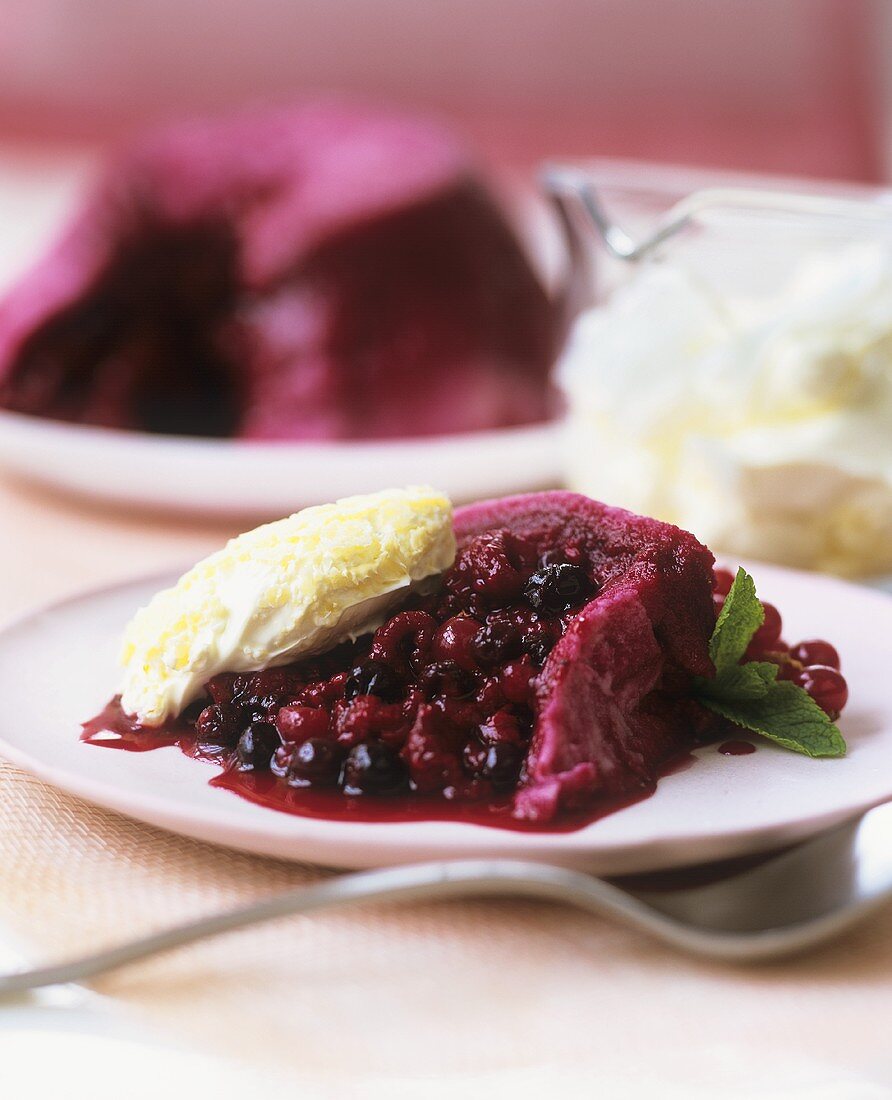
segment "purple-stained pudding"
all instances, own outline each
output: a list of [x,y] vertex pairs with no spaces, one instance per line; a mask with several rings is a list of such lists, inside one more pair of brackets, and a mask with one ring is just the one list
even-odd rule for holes
[[560,307],[549,299],[502,211],[459,143],[430,121],[333,102],[181,124],[146,140],[110,167],[60,242],[0,306],[0,405],[15,411],[73,422],[152,432],[274,440],[378,439],[488,429],[543,421],[554,411],[547,377],[560,335]]

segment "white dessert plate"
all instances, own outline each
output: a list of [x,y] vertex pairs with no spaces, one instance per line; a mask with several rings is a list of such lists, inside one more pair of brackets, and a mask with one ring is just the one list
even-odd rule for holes
[[783,609],[787,638],[827,637],[840,649],[852,699],[840,724],[849,744],[849,755],[841,760],[811,760],[760,741],[754,754],[722,756],[713,745],[698,750],[692,766],[662,779],[654,795],[571,833],[522,832],[454,822],[362,823],[311,819],[264,808],[207,783],[217,770],[170,747],[142,753],[117,751],[79,742],[80,722],[97,713],[115,690],[115,658],[120,631],[135,610],[172,577],[143,580],[77,597],[9,626],[0,636],[0,753],[42,779],[77,796],[145,822],[195,838],[276,857],[347,867],[369,867],[435,858],[500,856],[547,860],[606,874],[639,872],[737,856],[792,843],[892,798],[892,697],[888,664],[892,631],[892,597],[832,579],[761,565],[752,567],[761,595]]
[[8,471],[52,488],[114,504],[230,518],[273,519],[304,507],[356,493],[378,491],[382,485],[432,483],[457,502],[553,487],[561,482],[561,459],[557,425],[550,423],[510,429],[394,441],[322,443],[277,442],[263,443],[164,436],[67,424],[0,410],[0,464]]

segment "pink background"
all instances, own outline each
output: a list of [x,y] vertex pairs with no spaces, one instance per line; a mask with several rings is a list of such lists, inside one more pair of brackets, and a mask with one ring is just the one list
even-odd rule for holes
[[884,57],[889,17],[881,0],[438,0],[5,0],[0,28],[0,137],[92,139],[118,135],[147,118],[259,99],[284,98],[321,88],[349,90],[428,108],[451,115],[494,159],[526,165],[548,154],[603,154],[874,181],[886,177]]

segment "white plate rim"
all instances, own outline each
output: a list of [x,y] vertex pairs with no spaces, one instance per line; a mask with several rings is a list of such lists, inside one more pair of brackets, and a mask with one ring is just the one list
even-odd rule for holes
[[273,518],[305,506],[356,493],[375,491],[385,485],[432,482],[458,502],[555,486],[561,481],[561,419],[483,431],[384,440],[324,441],[251,440],[165,435],[71,423],[0,409],[0,467],[18,476],[71,494],[131,508],[142,507],[210,516]]

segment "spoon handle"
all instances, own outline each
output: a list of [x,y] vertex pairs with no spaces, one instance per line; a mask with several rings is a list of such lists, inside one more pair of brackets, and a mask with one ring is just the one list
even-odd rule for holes
[[307,913],[326,907],[343,907],[373,900],[404,902],[461,896],[518,895],[574,904],[599,914],[616,917],[666,939],[673,939],[671,924],[684,939],[684,926],[662,915],[615,886],[585,874],[546,864],[505,860],[468,860],[433,862],[345,874],[311,886],[297,888],[225,912],[200,918],[65,962],[0,976],[0,997],[50,985],[83,981],[145,958],[236,929],[290,915]]
[[672,914],[672,895],[640,897],[591,875],[548,864],[508,860],[467,860],[423,863],[341,875],[308,887],[301,887],[222,913],[204,917],[65,962],[0,976],[0,998],[42,987],[83,981],[133,962],[207,938],[258,923],[328,907],[344,907],[370,901],[407,902],[465,896],[523,896],[572,905],[602,917],[607,916],[690,954],[738,962],[758,961],[802,950],[831,937],[884,902],[892,891],[892,881],[855,905],[841,907],[800,923],[742,931],[727,931],[695,925]]

